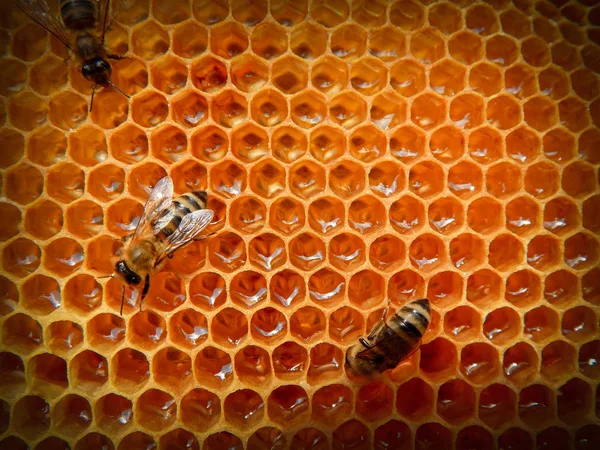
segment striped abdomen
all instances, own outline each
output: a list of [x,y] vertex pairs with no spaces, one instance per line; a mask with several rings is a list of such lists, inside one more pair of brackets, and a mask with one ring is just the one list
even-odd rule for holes
[[194,211],[207,208],[207,193],[203,191],[193,191],[185,193],[173,200],[172,204],[169,207],[163,214],[163,216],[170,216],[170,221],[159,230],[165,239],[176,230],[184,216]]
[[404,306],[400,309],[391,317],[387,321],[389,327],[404,340],[416,344],[423,336],[430,322],[430,311],[428,299],[420,299]]
[[60,0],[60,12],[62,20],[66,28],[73,31],[81,31],[96,27],[97,17],[96,5],[100,4],[92,0]]

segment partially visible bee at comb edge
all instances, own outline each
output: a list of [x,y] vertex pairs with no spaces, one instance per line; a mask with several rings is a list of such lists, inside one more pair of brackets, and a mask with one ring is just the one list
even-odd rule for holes
[[[60,0],[60,20],[53,16],[45,0],[16,0],[16,4],[25,14],[55,37],[73,53],[81,63],[81,73],[88,80],[94,83],[90,105],[92,111],[95,92],[97,86],[106,87],[111,86],[128,98],[130,97],[111,81],[112,67],[108,59],[120,60],[121,56],[107,53],[104,44],[105,36],[112,23],[108,21],[110,5],[110,0],[107,0],[103,9],[101,4],[102,0]],[[100,15],[102,28],[99,38],[96,33]]]
[[387,307],[384,312],[382,318],[372,329],[369,335],[365,338],[358,338],[359,342],[348,349],[346,355],[346,363],[353,372],[359,375],[374,375],[395,367],[419,348],[421,340],[429,325],[431,318],[430,306],[428,299],[421,299],[412,302],[396,310],[390,317],[386,319]]
[[142,285],[142,293],[140,301],[140,306],[150,287],[150,275],[160,268],[161,264],[167,257],[171,257],[174,252],[192,241],[209,225],[215,213],[207,208],[207,194],[203,191],[186,192],[173,200],[173,183],[171,177],[164,177],[157,182],[149,196],[138,224],[134,233],[125,238],[125,244],[117,258],[114,268],[115,274],[108,277],[119,277],[124,283],[122,293],[120,312],[122,316],[125,293],[125,285],[136,287]]

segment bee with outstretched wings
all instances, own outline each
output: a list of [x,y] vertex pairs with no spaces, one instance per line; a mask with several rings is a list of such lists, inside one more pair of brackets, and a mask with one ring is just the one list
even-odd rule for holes
[[[60,0],[60,20],[51,12],[45,0],[16,0],[16,4],[24,13],[41,26],[66,46],[68,50],[76,56],[81,65],[81,73],[88,80],[94,83],[90,105],[90,111],[92,110],[95,91],[97,86],[106,87],[111,86],[127,97],[130,97],[111,82],[112,67],[107,59],[121,59],[119,55],[109,54],[106,50],[104,44],[105,35],[110,26],[108,19],[110,4],[110,0],[106,0],[103,8],[102,0]],[[99,37],[96,29],[99,23],[101,17],[102,28]]]
[[[150,275],[157,270],[163,261],[177,250],[195,239],[212,221],[214,214],[212,210],[206,209],[207,203],[207,193],[203,191],[191,191],[173,199],[173,183],[170,177],[163,177],[154,187],[146,203],[140,220],[134,233],[128,237],[115,265],[116,276],[122,279],[128,286],[137,287],[144,281],[140,306],[150,287]],[[121,315],[123,310],[124,291],[124,285],[121,306]]]

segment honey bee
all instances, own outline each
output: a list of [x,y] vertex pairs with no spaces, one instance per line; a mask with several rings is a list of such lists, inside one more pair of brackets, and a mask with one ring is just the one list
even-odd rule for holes
[[116,274],[111,276],[120,278],[124,283],[120,311],[122,316],[125,289],[125,285],[136,287],[143,283],[140,306],[150,287],[150,275],[157,270],[166,257],[170,257],[178,249],[192,241],[213,219],[214,211],[207,209],[207,193],[203,191],[191,191],[173,199],[173,183],[171,177],[164,177],[157,182],[146,203],[140,220],[133,234],[125,238],[125,244],[118,256],[114,268]]
[[367,338],[359,337],[359,342],[348,349],[346,356],[346,364],[356,373],[360,375],[373,375],[395,367],[403,360],[419,348],[421,340],[431,320],[429,301],[421,298],[402,307],[386,320],[387,308],[384,312],[382,318],[373,328]]
[[90,107],[90,111],[92,110],[95,91],[97,86],[106,87],[111,86],[128,98],[130,97],[110,81],[112,66],[106,59],[122,59],[119,55],[108,54],[104,46],[105,34],[110,25],[107,20],[111,0],[107,0],[103,11],[102,30],[99,38],[95,35],[95,31],[100,13],[102,0],[60,0],[60,20],[53,16],[45,0],[16,0],[17,5],[24,13],[54,36],[68,48],[81,62],[81,73],[88,80],[94,82]]

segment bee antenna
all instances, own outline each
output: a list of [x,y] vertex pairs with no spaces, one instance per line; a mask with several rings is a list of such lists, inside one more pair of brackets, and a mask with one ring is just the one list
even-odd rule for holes
[[124,300],[125,288],[123,284],[122,291],[121,305],[120,310],[120,316],[122,316],[124,303]]
[[97,87],[97,83],[95,83],[92,89],[92,92],[90,106],[90,112],[92,111],[94,99],[96,87]]
[[115,278],[116,277],[112,274],[110,275],[97,277],[97,279]]
[[125,97],[130,98],[130,96],[128,95],[117,86],[109,80],[108,83],[115,89],[125,96]]

